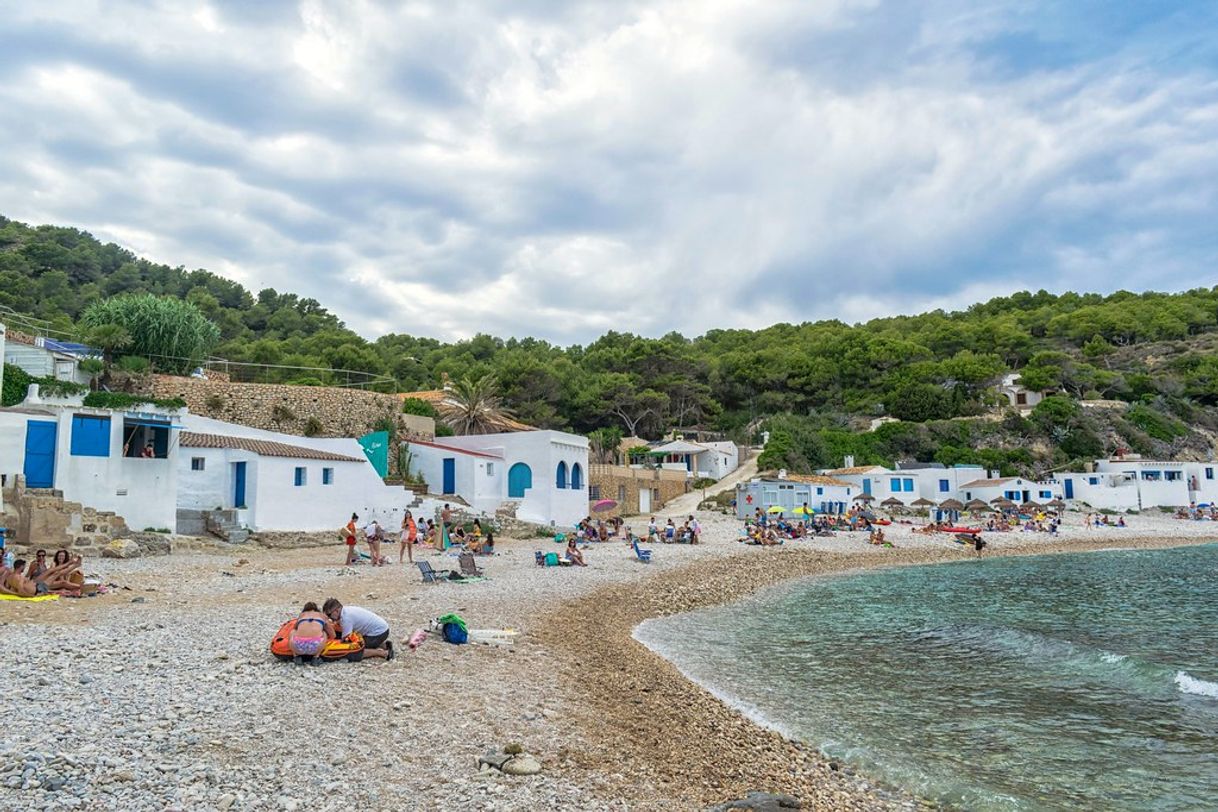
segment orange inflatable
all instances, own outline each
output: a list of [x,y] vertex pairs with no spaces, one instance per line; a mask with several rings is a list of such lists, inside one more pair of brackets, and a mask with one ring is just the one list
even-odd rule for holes
[[[363,637],[357,632],[353,632],[345,638],[328,640],[319,656],[323,659],[332,660],[347,658],[359,659],[365,647]],[[284,623],[276,633],[270,644],[270,651],[277,658],[283,660],[291,660],[294,656],[289,642],[290,634],[296,622],[294,618]]]

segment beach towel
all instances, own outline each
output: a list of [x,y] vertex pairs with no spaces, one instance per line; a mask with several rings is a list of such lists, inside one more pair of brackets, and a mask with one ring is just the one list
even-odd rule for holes
[[37,602],[50,601],[54,601],[60,599],[60,594],[48,594],[38,595],[34,597],[24,597],[6,594],[0,594],[0,600]]

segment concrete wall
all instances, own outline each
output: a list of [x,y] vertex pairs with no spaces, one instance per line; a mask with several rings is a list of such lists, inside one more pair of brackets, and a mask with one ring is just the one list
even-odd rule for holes
[[722,442],[710,442],[700,443],[709,449],[697,456],[695,465],[698,477],[707,477],[715,479],[721,479],[729,474],[739,466],[739,450],[735,443],[728,441]]

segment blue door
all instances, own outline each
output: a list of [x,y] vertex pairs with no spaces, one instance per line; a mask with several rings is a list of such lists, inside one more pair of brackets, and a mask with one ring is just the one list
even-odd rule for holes
[[234,507],[240,508],[246,506],[246,462],[238,462],[234,464],[234,479],[235,483],[234,492]]
[[526,463],[518,462],[511,466],[508,475],[508,494],[509,498],[523,498],[526,490],[532,487],[532,479],[530,467]]
[[863,493],[869,495],[871,494],[871,479],[867,478],[862,479]]
[[53,488],[54,476],[57,424],[52,421],[27,421],[24,467],[23,471],[27,486],[31,488]]
[[442,493],[446,495],[451,494],[455,494],[455,458],[445,458],[442,460],[443,470],[443,486]]
[[1064,479],[1064,491],[1065,499],[1069,500],[1074,498],[1073,485],[1073,479]]

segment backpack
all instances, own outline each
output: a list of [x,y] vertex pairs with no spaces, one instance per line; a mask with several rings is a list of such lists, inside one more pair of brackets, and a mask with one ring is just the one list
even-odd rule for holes
[[559,566],[559,559],[557,554],[553,552],[545,553],[544,559],[546,567]]
[[453,622],[447,622],[443,624],[442,631],[443,637],[445,641],[451,644],[465,644],[468,640],[468,634],[466,629],[462,628],[460,624]]

